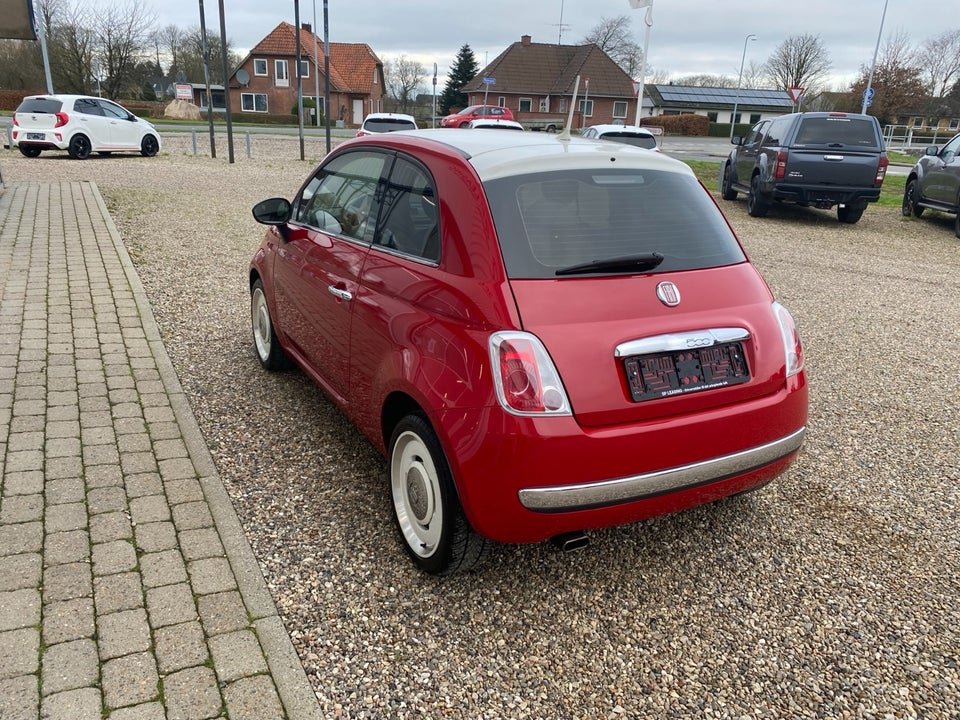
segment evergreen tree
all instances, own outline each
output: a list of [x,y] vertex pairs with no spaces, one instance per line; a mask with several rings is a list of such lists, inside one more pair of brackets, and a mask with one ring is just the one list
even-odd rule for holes
[[466,93],[462,93],[462,88],[479,73],[479,65],[469,45],[465,44],[459,51],[454,64],[448,76],[447,82],[441,95],[439,104],[441,114],[445,115],[450,113],[451,108],[456,107],[462,108],[467,106],[468,99]]

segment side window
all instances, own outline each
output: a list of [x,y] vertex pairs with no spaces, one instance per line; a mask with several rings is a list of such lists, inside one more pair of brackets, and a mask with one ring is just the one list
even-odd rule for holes
[[390,156],[374,151],[358,151],[339,155],[321,167],[302,189],[299,197],[295,202],[294,221],[326,232],[356,239],[368,244],[372,241],[380,204],[377,189]]
[[749,146],[758,144],[763,135],[763,131],[766,124],[765,122],[756,124],[748,133],[743,143],[745,146]]
[[375,238],[375,244],[405,254],[435,262],[440,258],[438,210],[435,186],[429,173],[421,164],[400,156],[394,164],[384,195],[384,205],[380,227]]
[[778,119],[770,122],[763,144],[764,146],[773,147],[782,145],[783,137],[786,126],[789,120]]
[[83,114],[92,115],[103,116],[103,112],[99,104],[94,100],[81,98],[76,100],[74,107],[75,111]]
[[101,106],[103,115],[109,118],[114,118],[126,120],[129,116],[127,112],[122,108],[110,102],[101,100],[98,104]]
[[960,135],[958,135],[945,145],[940,154],[941,159],[945,162],[951,162],[957,155],[960,150]]

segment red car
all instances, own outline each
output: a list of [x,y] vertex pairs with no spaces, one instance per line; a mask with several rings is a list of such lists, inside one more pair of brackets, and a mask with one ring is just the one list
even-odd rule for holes
[[467,128],[472,120],[483,119],[506,120],[515,120],[511,110],[505,107],[488,105],[474,105],[463,109],[457,113],[443,117],[440,122],[440,127],[449,128]]
[[467,569],[481,558],[490,541],[534,542],[552,538],[569,548],[587,544],[586,531],[670,513],[759,487],[785,471],[803,443],[808,402],[801,344],[791,315],[774,298],[713,200],[685,164],[626,144],[536,133],[450,132],[438,129],[376,135],[345,141],[323,160],[291,202],[280,197],[262,201],[253,210],[256,219],[270,227],[248,270],[254,343],[261,365],[275,371],[291,361],[325,390],[388,460],[390,494],[404,547],[422,570],[439,574]]

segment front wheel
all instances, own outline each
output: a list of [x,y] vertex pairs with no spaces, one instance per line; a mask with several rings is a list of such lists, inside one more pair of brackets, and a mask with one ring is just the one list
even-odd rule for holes
[[837,208],[837,213],[839,222],[849,224],[853,224],[859,221],[862,216],[865,209],[864,207],[859,207],[843,205],[839,205]]
[[393,432],[389,447],[389,465],[390,487],[397,525],[408,553],[420,569],[433,575],[445,575],[468,571],[479,563],[485,553],[487,541],[472,530],[463,512],[443,450],[433,429],[422,415],[412,413],[401,420]]
[[732,189],[731,174],[732,167],[728,164],[725,168],[721,188],[721,195],[724,200],[731,201],[736,200],[738,194],[736,190]]
[[92,148],[90,140],[84,134],[76,134],[70,141],[68,148],[68,152],[71,157],[78,160],[85,160],[90,156]]
[[261,280],[257,278],[251,289],[251,320],[255,349],[259,361],[264,368],[271,371],[279,371],[289,367],[289,362],[277,339]]
[[159,149],[159,140],[153,135],[148,134],[142,139],[141,146],[141,155],[145,157],[152,157],[156,155]]
[[749,216],[761,218],[767,215],[769,208],[769,201],[766,196],[762,193],[759,173],[752,177],[750,188],[747,199],[747,208]]
[[917,181],[914,177],[906,185],[902,201],[901,212],[904,217],[921,217],[924,211],[923,207],[917,205],[918,195],[918,188]]

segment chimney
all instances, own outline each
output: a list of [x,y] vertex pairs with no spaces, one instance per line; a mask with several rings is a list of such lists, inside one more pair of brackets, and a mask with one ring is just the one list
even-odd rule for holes
[[521,41],[522,45],[527,46],[531,45],[531,36],[529,35],[522,35],[521,37]]
[[312,25],[309,23],[302,23],[301,26],[302,30],[304,30],[308,32],[312,32]]

